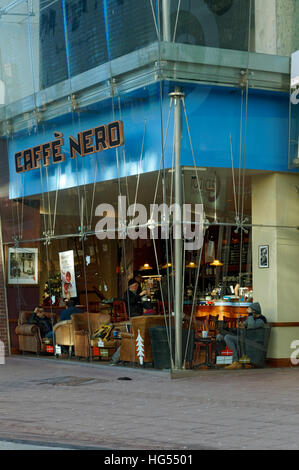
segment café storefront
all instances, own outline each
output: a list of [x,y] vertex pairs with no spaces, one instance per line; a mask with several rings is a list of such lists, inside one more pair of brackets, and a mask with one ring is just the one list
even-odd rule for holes
[[[102,102],[86,112],[74,112],[42,123],[31,131],[21,131],[8,140],[9,178],[9,198],[2,198],[1,209],[11,349],[14,354],[20,352],[20,334],[15,334],[21,311],[31,311],[41,303],[56,323],[64,306],[63,297],[76,297],[89,319],[96,312],[109,313],[117,323],[130,320],[130,312],[118,313],[115,302],[123,300],[128,281],[137,271],[142,277],[142,287],[148,288],[151,303],[167,327],[173,326],[172,313],[174,303],[175,255],[172,229],[173,220],[169,218],[170,236],[165,239],[159,230],[157,239],[152,240],[150,226],[152,204],[172,204],[174,200],[174,151],[175,117],[172,94],[175,84],[163,83],[163,119],[159,122],[161,102],[157,99],[159,87],[154,85],[122,97],[121,103]],[[236,114],[241,98],[217,87],[191,86],[185,83],[177,83],[184,94],[181,104],[182,139],[180,159],[182,203],[194,208],[198,203],[203,207],[202,231],[203,242],[200,247],[189,249],[184,239],[182,246],[182,321],[188,329],[196,317],[239,317],[245,315],[247,307],[253,300],[261,303],[264,313],[273,325],[268,355],[274,365],[288,362],[284,352],[276,343],[276,331],[285,334],[292,325],[275,316],[284,288],[284,266],[280,266],[281,253],[295,248],[297,236],[287,209],[281,221],[280,204],[296,204],[291,189],[298,177],[288,172],[287,163],[279,159],[284,147],[283,137],[287,131],[287,97],[249,92],[251,115],[248,119],[246,151],[243,168],[238,168],[238,156],[240,118]],[[146,208],[148,225],[143,235],[136,227],[137,204]],[[70,258],[73,279],[65,280],[60,257],[66,253]],[[261,110],[279,114],[279,122],[260,118]],[[135,235],[120,233],[121,222],[135,227]],[[98,225],[104,215],[114,221],[109,232],[107,224]],[[96,209],[105,203],[114,210],[112,215]],[[101,348],[90,348],[91,358],[96,359]],[[273,290],[277,281],[281,285],[274,303]],[[123,209],[118,205],[122,197],[126,204]],[[47,354],[58,352],[53,346]],[[285,338],[284,351],[290,348]],[[166,143],[161,150],[162,134]],[[293,322],[291,339],[297,324]],[[131,214],[128,207],[135,209]]]

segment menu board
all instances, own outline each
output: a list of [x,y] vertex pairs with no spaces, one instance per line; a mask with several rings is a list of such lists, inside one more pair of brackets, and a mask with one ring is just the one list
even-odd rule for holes
[[[222,257],[225,262],[229,265],[239,265],[240,263],[240,244],[236,243],[234,244],[227,245],[222,248]],[[244,243],[242,247],[242,264],[247,264],[248,250],[248,243]]]

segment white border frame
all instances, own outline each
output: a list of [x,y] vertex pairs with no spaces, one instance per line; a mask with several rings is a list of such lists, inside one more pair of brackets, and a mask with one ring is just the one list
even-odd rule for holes
[[[8,255],[7,276],[8,284],[13,285],[38,285],[39,280],[38,263],[38,248],[13,248],[9,247],[8,250]],[[14,253],[30,253],[35,255],[35,261],[34,265],[35,279],[26,279],[21,277],[17,278],[11,278],[10,270],[11,260],[11,254]]]
[[[269,245],[259,245],[258,248],[258,267],[262,269],[267,268],[269,268]],[[261,264],[261,254],[263,249],[266,249],[267,261],[267,263],[265,264]]]

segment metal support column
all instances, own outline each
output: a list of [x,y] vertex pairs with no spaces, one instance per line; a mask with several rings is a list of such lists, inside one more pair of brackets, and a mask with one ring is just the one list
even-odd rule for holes
[[170,0],[162,0],[162,13],[163,33],[163,41],[167,42],[171,42],[171,33],[170,14]]
[[174,93],[169,94],[174,101],[174,145],[175,163],[174,176],[175,198],[175,205],[176,209],[173,214],[174,242],[174,254],[175,276],[175,306],[174,310],[175,318],[175,369],[182,369],[182,301],[183,291],[182,254],[183,250],[182,235],[182,174],[180,162],[182,130],[181,101],[184,97],[184,93],[176,86]]

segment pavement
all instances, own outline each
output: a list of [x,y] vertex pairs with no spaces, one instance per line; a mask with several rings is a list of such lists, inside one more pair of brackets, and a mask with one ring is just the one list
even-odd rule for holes
[[191,371],[177,379],[171,378],[170,372],[143,368],[113,367],[98,362],[72,361],[46,358],[12,356],[7,358],[5,365],[0,365],[0,449],[51,449],[168,450],[242,450],[299,449],[299,368],[235,370],[207,370]]
[[36,450],[64,450],[62,451],[68,450],[72,450],[67,447],[66,448],[62,447],[54,446],[48,446],[42,443],[39,445],[38,443],[34,442],[29,442],[17,440],[8,441],[2,440],[4,441],[0,441],[0,451],[7,451],[22,450],[20,451],[27,450],[31,450],[29,451]]

